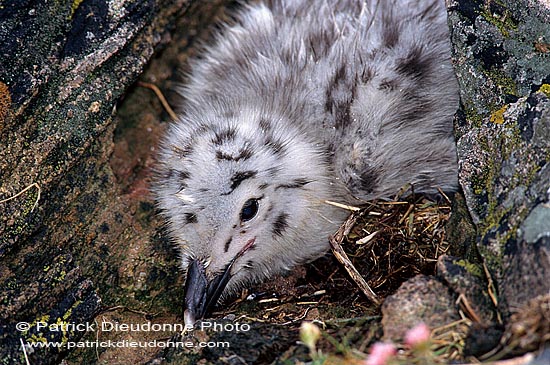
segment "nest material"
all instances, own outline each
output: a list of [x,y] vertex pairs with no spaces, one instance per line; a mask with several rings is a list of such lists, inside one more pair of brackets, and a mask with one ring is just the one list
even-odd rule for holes
[[446,197],[442,202],[438,203],[425,197],[412,195],[406,199],[395,201],[372,201],[365,208],[354,212],[343,226],[348,229],[340,230],[331,241],[334,251],[334,242],[342,243],[353,266],[376,292],[385,294],[394,290],[405,280],[419,273],[434,274],[437,258],[448,251],[450,246],[446,239],[445,232],[445,226],[450,217],[451,209],[450,201]]
[[546,346],[550,346],[550,294],[545,294],[532,299],[524,306],[512,315],[501,342],[504,353],[520,354],[531,351],[535,351]]

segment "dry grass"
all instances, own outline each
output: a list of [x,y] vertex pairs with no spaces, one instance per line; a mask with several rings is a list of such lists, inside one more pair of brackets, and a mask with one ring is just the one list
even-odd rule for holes
[[450,246],[446,239],[445,232],[445,226],[450,217],[451,209],[451,203],[446,197],[439,203],[422,196],[413,196],[393,201],[372,201],[365,208],[353,213],[350,219],[354,219],[355,223],[343,241],[346,252],[355,267],[373,289],[379,293],[386,294],[394,290],[405,280],[419,273],[434,274],[437,258],[448,251]]
[[489,360],[495,360],[526,353],[526,352],[537,351],[550,345],[550,293],[533,298],[522,307],[517,309],[512,315],[501,339],[500,345],[491,352],[483,356]]
[[453,322],[441,327],[433,329],[431,335],[432,344],[430,349],[434,355],[434,359],[439,363],[445,363],[445,364],[458,361],[462,359],[462,350],[464,346],[464,342],[472,323],[468,318],[462,318],[460,321]]

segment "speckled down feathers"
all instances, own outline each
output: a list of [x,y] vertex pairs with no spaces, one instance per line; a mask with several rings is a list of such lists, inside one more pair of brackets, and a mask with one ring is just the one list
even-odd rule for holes
[[[452,118],[458,106],[457,84],[452,70],[444,1],[429,0],[359,1],[354,0],[280,1],[246,6],[238,17],[238,22],[223,29],[214,44],[206,46],[201,58],[193,62],[188,82],[180,88],[183,99],[181,116],[170,128],[162,144],[154,190],[173,239],[181,249],[184,269],[190,257],[202,260],[208,277],[221,271],[252,238],[255,246],[239,258],[232,269],[228,292],[320,256],[328,249],[328,238],[345,218],[347,212],[324,203],[329,200],[358,204],[363,200],[392,196],[407,183],[412,183],[415,192],[431,193],[454,190],[457,186],[455,145],[452,130]],[[250,198],[259,199],[259,209],[254,219],[244,222],[239,218],[243,204]]]

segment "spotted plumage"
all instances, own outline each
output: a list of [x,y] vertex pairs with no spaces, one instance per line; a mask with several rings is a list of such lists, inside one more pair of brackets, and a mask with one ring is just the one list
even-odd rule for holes
[[266,4],[256,3],[242,7],[235,23],[222,29],[215,42],[206,46],[201,58],[193,61],[188,81],[180,90],[183,100],[180,117],[169,129],[162,143],[154,189],[172,238],[181,251],[182,267],[188,270],[186,289],[186,321],[205,315],[222,293],[229,293],[322,255],[328,248],[328,237],[345,219],[347,212],[328,204],[327,200],[356,204],[370,199],[392,196],[406,184],[412,184],[416,193],[435,193],[439,189],[452,192],[457,186],[455,146],[452,131],[452,119],[458,104],[457,84],[452,70],[444,0],[319,0],[274,0]]

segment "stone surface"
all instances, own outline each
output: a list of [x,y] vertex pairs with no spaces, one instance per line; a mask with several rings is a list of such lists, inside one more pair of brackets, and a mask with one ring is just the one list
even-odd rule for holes
[[382,305],[382,324],[384,332],[384,340],[402,341],[406,332],[423,321],[430,328],[435,328],[440,327],[460,319],[457,309],[455,308],[456,296],[448,287],[435,278],[422,275],[418,275],[408,280],[398,289],[396,293],[387,297]]
[[548,9],[539,2],[526,0],[504,1],[451,1],[449,5],[455,67],[461,90],[462,109],[457,122],[458,150],[460,169],[459,176],[469,210],[477,230],[477,246],[496,284],[498,295],[498,308],[506,321],[509,316],[511,307],[522,306],[531,298],[550,291],[550,281],[542,279],[550,277],[549,242],[545,238],[550,232],[546,218],[548,214],[545,207],[549,200],[550,176],[550,140],[548,136],[550,128],[550,64],[548,60],[550,53],[550,14]]
[[[185,350],[170,348],[161,352],[147,363],[149,365],[169,363],[185,365],[201,363],[210,364],[270,364],[277,360],[295,343],[299,333],[295,327],[292,331],[282,326],[257,324],[252,323],[249,327],[243,327],[245,331],[216,331],[211,329],[203,330],[197,329],[190,335],[172,337],[172,341],[187,341],[191,343],[205,342],[219,344],[200,351],[198,348]],[[217,321],[209,324],[235,326],[233,321]],[[303,356],[303,360],[307,360],[307,356]]]
[[[112,153],[115,122],[112,116],[118,102],[144,68],[158,46],[167,43],[176,20],[190,5],[184,0],[105,1],[101,0],[63,2],[38,0],[5,2],[0,6],[0,347],[0,364],[26,363],[22,343],[46,341],[75,341],[85,335],[85,331],[66,329],[37,328],[38,323],[62,325],[94,323],[95,316],[106,307],[121,305],[139,309],[152,307],[167,312],[180,306],[173,290],[179,290],[177,269],[168,244],[157,232],[160,222],[154,218],[152,200],[138,187],[119,184],[108,161]],[[67,353],[66,349],[31,349],[25,348],[31,364],[58,363]],[[15,324],[22,321],[30,324],[30,330],[18,330]],[[102,350],[88,349],[96,360]],[[80,358],[72,363],[92,363]]]
[[439,257],[437,264],[437,276],[449,287],[456,293],[461,296],[461,300],[468,308],[472,313],[476,321],[484,325],[489,325],[497,321],[498,318],[495,306],[488,291],[489,289],[489,284],[483,268],[462,258],[451,257],[446,255]]

